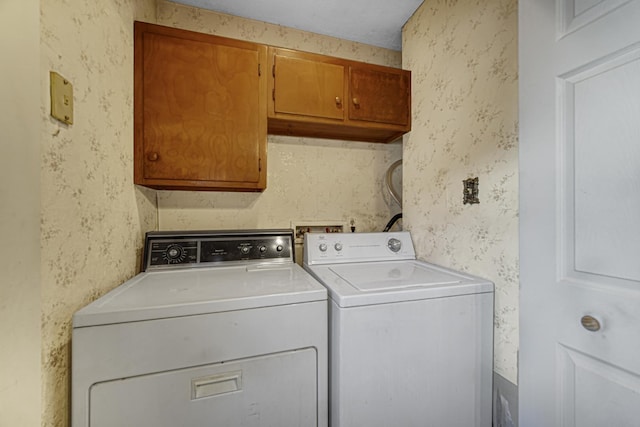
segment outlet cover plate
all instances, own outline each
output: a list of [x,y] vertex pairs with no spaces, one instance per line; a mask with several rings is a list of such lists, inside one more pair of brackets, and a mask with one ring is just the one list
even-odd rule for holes
[[474,177],[476,178],[471,178],[463,180],[463,204],[476,204],[480,203],[479,198],[479,177]]

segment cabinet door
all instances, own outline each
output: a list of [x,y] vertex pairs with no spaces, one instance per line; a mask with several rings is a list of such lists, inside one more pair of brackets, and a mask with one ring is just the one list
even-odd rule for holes
[[136,23],[135,123],[136,133],[136,183],[156,188],[258,190],[266,187],[266,120],[265,79],[260,74],[260,64],[266,61],[266,47],[250,43],[148,24]]
[[320,61],[294,54],[284,54],[274,53],[273,64],[274,85],[272,94],[275,114],[281,113],[328,119],[335,119],[342,120],[344,116],[343,104],[344,88],[344,66],[337,64]]
[[375,67],[357,66],[351,66],[349,72],[349,91],[350,95],[349,106],[349,120],[373,122],[403,126],[408,126],[410,122],[410,72],[403,70],[382,70]]

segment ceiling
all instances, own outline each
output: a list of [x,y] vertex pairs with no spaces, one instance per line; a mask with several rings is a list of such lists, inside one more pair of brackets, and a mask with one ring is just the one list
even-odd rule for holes
[[284,26],[400,51],[401,47],[401,33],[402,27],[424,0],[278,0],[170,0],[178,3]]

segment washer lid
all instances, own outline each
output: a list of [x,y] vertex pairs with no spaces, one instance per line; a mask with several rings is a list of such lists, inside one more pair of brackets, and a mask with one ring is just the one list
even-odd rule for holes
[[363,292],[372,292],[384,290],[396,290],[404,288],[429,286],[447,284],[460,283],[461,278],[441,271],[435,270],[413,262],[403,262],[401,263],[379,263],[347,264],[332,266],[331,270],[340,276],[356,289]]
[[174,317],[231,311],[326,300],[327,290],[315,280],[297,264],[291,263],[286,265],[260,265],[190,269],[186,270],[160,271],[141,273],[77,312],[73,318],[73,327],[81,327]]
[[341,307],[348,307],[447,297],[480,293],[493,292],[493,284],[489,281],[432,264],[420,261],[408,260],[402,261],[367,262],[359,263],[336,264],[316,266],[306,266],[309,272],[327,287],[331,299]]

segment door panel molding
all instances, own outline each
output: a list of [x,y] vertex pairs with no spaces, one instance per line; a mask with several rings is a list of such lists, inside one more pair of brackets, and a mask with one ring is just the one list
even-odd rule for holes
[[[568,280],[585,286],[604,285],[640,290],[640,265],[632,259],[634,253],[640,253],[640,233],[640,224],[625,217],[640,212],[640,198],[632,195],[640,194],[640,172],[635,165],[640,164],[640,149],[633,135],[640,134],[640,127],[634,117],[624,117],[631,109],[619,108],[617,112],[610,109],[611,105],[597,105],[609,94],[612,81],[623,80],[618,89],[627,91],[630,85],[640,90],[640,42],[563,74],[556,79],[558,107],[557,134],[558,168],[556,168],[558,188],[557,206],[558,242],[558,281]],[[607,145],[606,135],[598,135],[600,121],[619,124],[613,141],[627,141],[626,147],[619,144],[615,146]],[[598,174],[612,169],[625,178],[618,181],[615,186],[602,187],[598,181]],[[598,164],[581,165],[581,159],[598,159]],[[595,258],[606,260],[606,264],[590,262]],[[605,247],[604,243],[613,241],[619,244]],[[599,214],[602,221],[593,216]],[[620,224],[632,224],[623,228]],[[594,104],[588,106],[585,100]]]
[[[557,394],[560,398],[558,413],[559,425],[565,427],[597,427],[607,425],[619,427],[626,426],[632,427],[637,420],[615,416],[623,411],[615,410],[618,405],[634,413],[640,405],[640,376],[615,365],[589,355],[567,346],[559,344],[556,349],[556,356],[558,373]],[[590,403],[595,400],[601,404],[596,406]]]
[[622,6],[630,2],[632,0],[602,0],[598,1],[574,0],[558,0],[556,4],[557,10],[556,16],[557,18],[557,41],[597,20],[612,12]]

